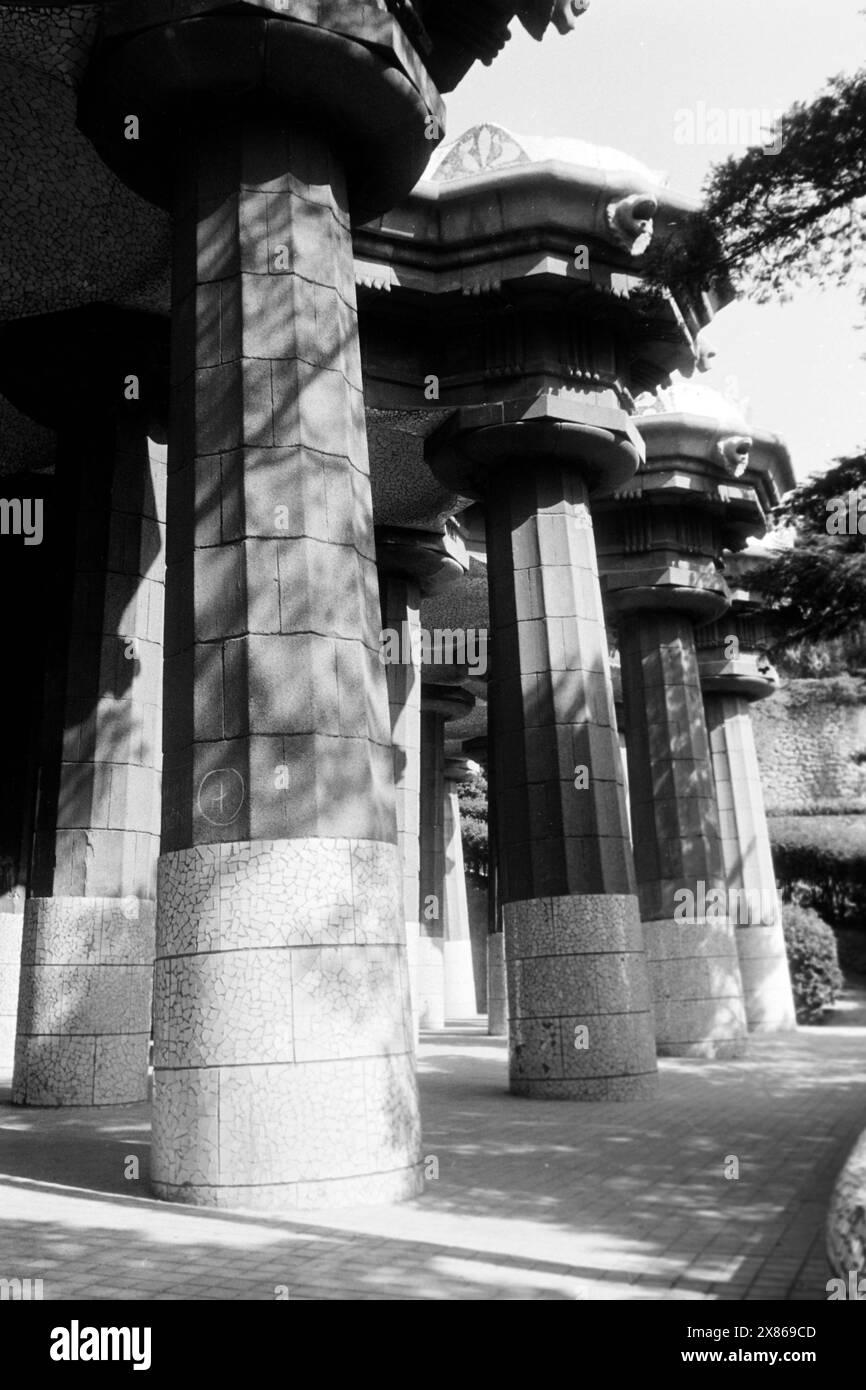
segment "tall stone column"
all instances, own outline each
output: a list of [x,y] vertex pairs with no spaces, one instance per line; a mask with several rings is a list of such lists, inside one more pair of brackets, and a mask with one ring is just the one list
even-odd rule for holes
[[0,1076],[8,1077],[13,1071],[19,989],[23,928],[24,886],[17,872],[9,881],[9,887],[0,900]]
[[615,650],[611,655],[611,673],[621,761],[628,826],[631,838],[631,812],[627,752],[627,741],[625,733],[625,718],[623,702],[621,661],[619,652]]
[[463,742],[463,751],[483,765],[487,779],[488,797],[488,851],[486,968],[488,1036],[505,1037],[508,1032],[508,1015],[506,969],[501,910],[498,895],[498,877],[495,835],[496,829],[494,775],[494,760],[491,756],[492,738],[491,722],[489,716],[487,735]]
[[[648,955],[653,980],[658,1050],[664,1055],[737,1056],[742,1051],[745,1028],[740,975],[732,923],[728,921],[717,809],[691,620],[687,613],[650,608],[620,616],[619,625],[635,860]],[[720,894],[714,914],[706,915],[708,894]],[[646,594],[647,604],[659,604],[660,595]]]
[[487,495],[487,539],[494,655],[489,709],[494,731],[496,834],[508,974],[511,1091],[536,1098],[633,1099],[654,1093],[656,1073],[650,998],[625,811],[607,648],[588,497],[602,476],[619,481],[631,475],[638,459],[632,432],[622,412],[552,395],[480,411],[462,411],[431,442],[430,464],[440,477],[468,495]]
[[443,819],[444,858],[443,910],[444,946],[444,1010],[446,1019],[463,1019],[476,1016],[477,1010],[462,839],[459,798],[459,786],[473,776],[467,759],[446,757],[444,767],[444,796]]
[[500,877],[496,827],[497,823],[496,761],[492,754],[495,743],[492,712],[488,701],[488,829],[489,851],[488,912],[488,1035],[507,1038],[509,1017],[505,944],[500,886]]
[[420,849],[419,909],[420,925],[418,964],[418,999],[420,1027],[427,1030],[442,1029],[446,1022],[445,975],[447,888],[448,866],[445,817],[447,789],[445,775],[445,724],[449,719],[462,717],[474,703],[472,696],[457,685],[426,683],[422,686],[421,723]]
[[408,645],[408,660],[390,662],[386,667],[391,727],[397,825],[397,838],[402,886],[402,908],[406,934],[408,971],[413,1022],[412,1037],[417,1038],[420,1022],[417,978],[419,945],[421,722],[421,678],[420,661],[416,661],[417,643],[420,637],[420,593],[417,581],[408,576],[383,573],[380,561],[380,578],[383,629],[392,629],[398,633],[401,647]]
[[[173,405],[169,457],[169,548],[166,597],[165,772],[155,999],[154,1187],[163,1198],[201,1204],[287,1208],[387,1201],[420,1191],[419,1131],[386,679],[379,657],[380,615],[359,351],[350,216],[366,221],[408,192],[424,164],[424,134],[441,105],[404,33],[379,5],[243,7],[180,0],[169,24],[149,25],[136,8],[119,14],[85,87],[83,121],[130,184],[174,206]],[[123,112],[142,110],[139,150],[122,149]]]
[[139,422],[126,423],[122,414],[101,442],[97,427],[64,442],[57,462],[63,512],[70,518],[68,551],[59,568],[69,609],[48,659],[43,714],[37,812],[29,896],[25,905],[13,1101],[22,1105],[95,1105],[139,1101],[147,1096],[155,912],[156,860],[158,856],[165,467],[152,453]]
[[46,562],[52,569],[52,600],[42,639],[47,651],[40,717],[34,822],[28,848],[28,893],[24,917],[12,1102],[25,1105],[97,1105],[139,1101],[147,1096],[159,817],[161,678],[164,570],[165,462],[149,438],[164,429],[168,334],[162,318],[92,306],[4,324],[0,341],[3,389],[18,407],[58,433],[54,507],[65,523],[56,527]]
[[695,629],[726,612],[731,598],[719,570],[723,550],[763,522],[752,486],[737,483],[751,441],[734,435],[727,422],[660,410],[639,419],[647,457],[634,481],[597,507],[599,552],[607,610],[618,631],[635,863],[654,998],[657,1047],[662,1055],[736,1057],[745,1049],[746,1025],[734,929],[728,914],[718,812],[695,645]]
[[397,825],[397,840],[402,876],[404,917],[415,1037],[420,1025],[418,978],[420,939],[419,903],[420,883],[421,677],[422,650],[420,612],[421,596],[437,592],[464,571],[462,563],[449,552],[446,536],[403,528],[380,527],[375,530],[382,616],[380,660],[385,664],[389,701]]
[[[48,558],[57,539],[53,476],[45,473],[17,473],[0,479],[0,496],[29,517],[28,529],[32,529],[37,507],[41,508],[41,526],[29,536],[4,536],[0,545],[0,589],[8,598],[4,614],[4,639],[9,675],[4,688],[4,716],[14,736],[7,739],[0,798],[0,1077],[12,1078],[19,990],[24,904],[28,885],[40,721],[49,620],[58,598],[56,583],[47,582]],[[53,463],[53,448],[45,462]]]
[[733,555],[728,564],[733,590],[732,612],[698,633],[698,655],[719,812],[722,854],[731,913],[734,920],[748,1030],[756,1032],[788,1031],[797,1025],[781,915],[750,708],[752,702],[771,696],[779,686],[776,674],[764,655],[770,638],[758,607],[740,576],[741,558]]

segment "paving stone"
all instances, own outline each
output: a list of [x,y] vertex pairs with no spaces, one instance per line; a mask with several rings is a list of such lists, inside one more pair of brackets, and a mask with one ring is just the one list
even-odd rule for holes
[[[63,1111],[12,1109],[0,1083],[0,1265],[4,1277],[43,1277],[47,1298],[140,1300],[272,1300],[275,1286],[287,1284],[291,1301],[370,1300],[559,1299],[572,1283],[587,1300],[824,1301],[828,1276],[823,1230],[833,1184],[864,1123],[866,1008],[849,1025],[752,1038],[749,1061],[664,1060],[658,1098],[623,1107],[613,1102],[538,1104],[507,1095],[506,1043],[470,1031],[428,1036],[420,1046],[424,1151],[439,1155],[441,1175],[420,1200],[402,1205],[290,1214],[225,1213],[158,1203],[124,1180],[122,1163],[104,1159],[107,1144],[124,1153],[147,1132],[146,1105]],[[719,1179],[713,1169],[738,1148],[734,1135],[747,1135],[751,1167],[763,1174],[760,1184]]]

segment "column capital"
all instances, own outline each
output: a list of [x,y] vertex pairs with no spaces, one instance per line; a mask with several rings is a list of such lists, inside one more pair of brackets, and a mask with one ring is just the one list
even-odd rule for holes
[[614,620],[639,612],[665,612],[686,614],[697,625],[719,618],[729,609],[730,595],[723,577],[711,565],[661,564],[654,567],[603,571],[601,581],[606,610]]
[[421,697],[422,714],[438,714],[443,716],[446,722],[460,718],[469,713],[475,704],[474,696],[457,684],[451,684],[424,682],[422,686]]
[[417,581],[422,596],[436,595],[469,571],[468,555],[462,541],[446,532],[433,532],[403,527],[383,525],[375,527],[376,558],[380,575],[404,576]]
[[17,408],[41,424],[60,430],[83,419],[92,427],[95,412],[139,421],[144,432],[163,435],[168,417],[170,323],[163,316],[104,304],[95,304],[8,322],[0,327],[0,391]]
[[699,670],[701,685],[704,695],[733,695],[754,702],[770,697],[779,689],[779,675],[767,658],[755,653],[745,654],[734,660],[727,660],[709,653],[699,652]]
[[439,482],[463,495],[483,500],[492,484],[491,474],[518,463],[526,467],[541,461],[554,461],[575,468],[591,491],[618,487],[633,476],[644,454],[641,438],[627,414],[616,407],[600,405],[576,393],[546,393],[460,409],[431,435],[426,444],[426,460]]
[[760,611],[738,602],[735,594],[731,611],[722,618],[706,626],[695,636],[701,684],[705,694],[739,696],[751,702],[769,697],[779,689],[779,675],[767,654],[771,639],[764,616]]
[[445,781],[457,784],[467,783],[473,780],[478,772],[478,764],[466,757],[446,757],[444,767]]
[[[178,125],[217,124],[229,111],[269,111],[286,120],[300,119],[324,134],[345,159],[352,214],[361,223],[377,217],[412,190],[446,126],[441,98],[406,31],[384,7],[361,0],[341,0],[341,4],[309,0],[180,0],[121,0],[106,8],[101,37],[80,90],[78,123],[105,161],[128,186],[155,204],[170,208]],[[268,172],[278,192],[285,169],[276,164],[270,170],[256,169],[256,183]]]
[[779,689],[780,680],[768,654],[774,643],[773,616],[766,608],[761,594],[750,586],[749,575],[754,568],[773,556],[774,551],[759,542],[751,542],[748,551],[724,555],[725,573],[731,594],[731,609],[723,618],[704,627],[696,637],[701,683],[706,694],[735,695],[751,702],[769,697]]
[[464,753],[468,759],[475,762],[481,766],[482,770],[486,769],[489,756],[488,734],[484,734],[463,741],[461,745]]

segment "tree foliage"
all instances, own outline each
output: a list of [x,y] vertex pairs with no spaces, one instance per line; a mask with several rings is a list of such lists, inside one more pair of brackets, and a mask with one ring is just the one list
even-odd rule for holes
[[820,95],[809,103],[795,103],[781,119],[781,129],[772,149],[757,145],[714,166],[706,183],[703,214],[681,222],[651,247],[646,259],[650,282],[695,296],[702,286],[732,280],[736,288],[745,289],[759,302],[788,297],[797,284],[839,285],[866,270],[866,210],[861,204],[866,195],[866,67],[851,76],[834,76]]
[[854,646],[861,647],[866,613],[866,454],[843,459],[825,473],[810,479],[790,492],[777,510],[778,521],[796,530],[796,545],[756,570],[750,580],[762,592],[774,614],[778,648],[800,642],[823,643],[838,637],[850,638]]
[[467,864],[487,867],[489,858],[488,829],[488,789],[486,777],[483,772],[479,772],[471,781],[461,784],[458,791],[463,847]]

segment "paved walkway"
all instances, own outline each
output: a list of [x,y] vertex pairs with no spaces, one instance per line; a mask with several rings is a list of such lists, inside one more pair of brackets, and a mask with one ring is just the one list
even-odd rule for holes
[[[753,1039],[749,1059],[739,1062],[664,1061],[659,1100],[628,1104],[536,1103],[507,1095],[505,1044],[485,1037],[479,1021],[425,1038],[420,1051],[426,1154],[438,1160],[439,1176],[416,1203],[281,1220],[168,1206],[146,1198],[150,1127],[146,1106],[86,1111],[13,1110],[0,1082],[0,1277],[43,1278],[45,1299],[269,1299],[284,1285],[291,1299],[825,1299],[823,1224],[834,1177],[866,1121],[866,1006],[856,999],[843,1004],[828,1027],[800,1030],[789,1038]],[[139,1158],[140,1180],[126,1179],[129,1155]],[[725,1179],[728,1158],[739,1160],[739,1178]]]

